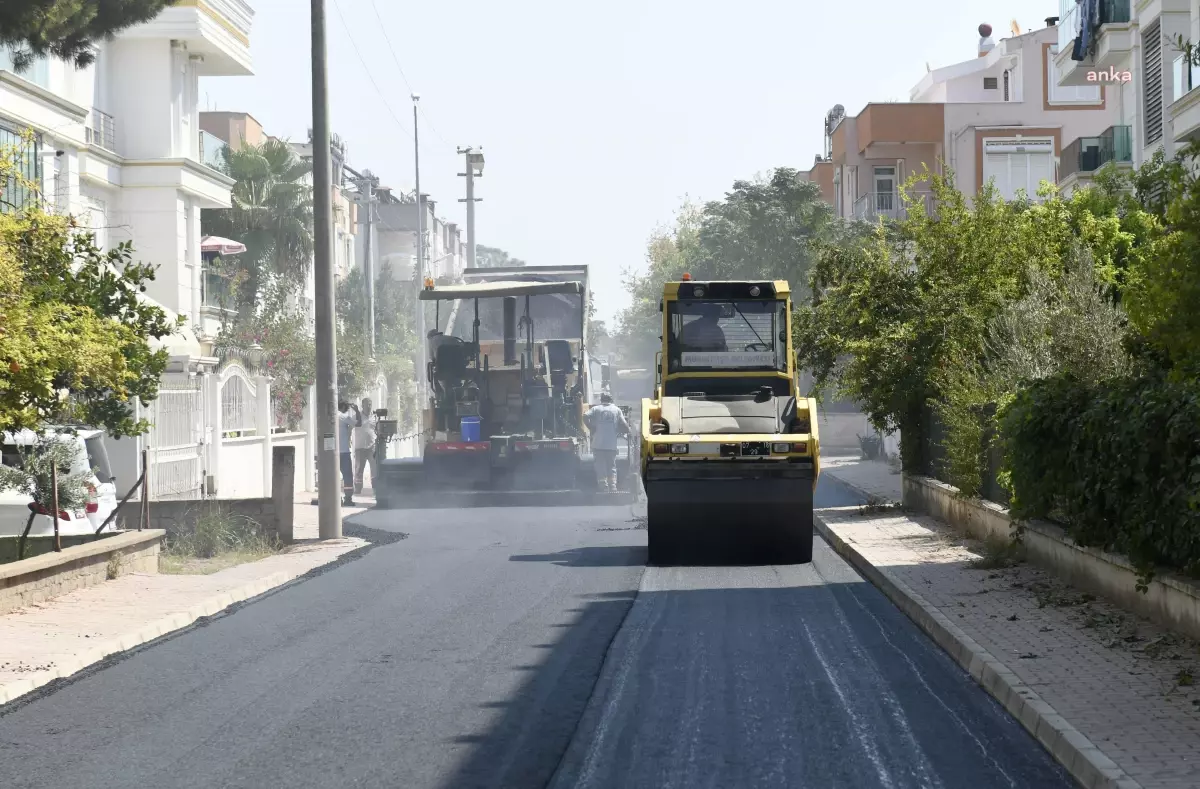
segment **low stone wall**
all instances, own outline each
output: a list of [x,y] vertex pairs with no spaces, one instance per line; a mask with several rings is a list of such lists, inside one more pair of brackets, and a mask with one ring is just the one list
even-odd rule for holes
[[[54,538],[50,536],[29,536],[26,541],[23,558],[28,559],[54,551]],[[18,561],[19,552],[19,536],[0,537],[0,564]],[[97,538],[93,535],[70,535],[61,537],[61,543],[63,548],[93,543]],[[99,537],[102,539],[113,536],[116,532],[106,532]]]
[[[120,533],[55,552],[0,565],[0,615],[22,607],[47,600],[78,589],[100,584],[109,578],[110,567],[124,573],[158,573],[158,553],[164,533],[161,529]],[[120,558],[113,562],[114,555]]]
[[[1143,615],[1179,633],[1200,639],[1200,584],[1169,574],[1155,576],[1145,593],[1136,590],[1137,573],[1125,557],[1075,543],[1062,528],[1050,523],[1032,521],[1024,523],[1023,543],[1030,560],[1076,586],[1106,598],[1125,609]],[[906,474],[903,478],[903,505],[942,520],[978,539],[993,537],[1011,540],[1016,528],[1006,508],[989,501],[963,497],[955,487],[930,478]]]

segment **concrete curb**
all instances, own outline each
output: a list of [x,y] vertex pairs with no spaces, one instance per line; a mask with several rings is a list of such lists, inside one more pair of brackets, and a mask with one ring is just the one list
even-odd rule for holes
[[[0,707],[58,679],[65,679],[103,660],[110,655],[124,652],[168,634],[187,627],[204,617],[214,615],[238,603],[255,597],[303,576],[315,568],[310,566],[276,572],[223,593],[208,598],[183,611],[169,615],[122,636],[108,640],[83,652],[71,654],[67,659],[55,660],[54,668],[27,679],[7,682],[0,686]],[[336,561],[343,553],[331,557],[316,567]]]
[[957,662],[1058,760],[1085,789],[1143,789],[1142,785],[1129,776],[1011,671],[937,609],[901,581],[874,565],[838,535],[817,515],[813,520],[817,530],[830,546],[878,588]]

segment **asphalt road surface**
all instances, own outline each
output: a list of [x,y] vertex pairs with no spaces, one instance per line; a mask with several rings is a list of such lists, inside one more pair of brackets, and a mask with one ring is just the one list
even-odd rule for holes
[[[0,784],[9,789],[360,787],[395,789],[473,789],[477,787],[734,787],[1051,789],[1073,785],[1036,742],[906,618],[820,542],[813,565],[769,568],[645,569],[645,536],[627,507],[370,512],[360,522],[393,535],[361,557],[296,583],[0,711]],[[850,493],[823,479],[817,506],[856,504]]]

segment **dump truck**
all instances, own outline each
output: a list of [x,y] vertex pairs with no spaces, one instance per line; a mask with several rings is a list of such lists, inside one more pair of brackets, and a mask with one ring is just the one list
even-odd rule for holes
[[815,399],[800,395],[792,345],[790,288],[786,281],[694,281],[686,274],[681,281],[665,283],[662,298],[662,347],[657,356],[653,393],[642,401],[641,473],[646,499],[650,564],[787,564],[811,562],[813,546],[813,502],[821,464]]
[[613,497],[597,494],[595,473],[583,416],[596,396],[587,353],[587,266],[467,269],[461,284],[439,285],[427,280],[418,298],[435,304],[435,326],[442,326],[443,308],[453,315],[444,328],[429,331],[426,378],[430,387],[423,397],[421,457],[381,460],[377,507],[432,507],[614,503]]

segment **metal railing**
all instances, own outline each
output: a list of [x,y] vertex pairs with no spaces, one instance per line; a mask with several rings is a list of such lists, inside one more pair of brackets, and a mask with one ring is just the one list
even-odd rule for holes
[[[1057,24],[1059,52],[1068,51],[1073,47],[1074,41],[1080,32],[1080,23],[1081,5],[1072,0],[1060,0],[1060,18]],[[1128,23],[1132,20],[1130,0],[1100,0],[1099,21],[1100,25]]]
[[204,131],[200,131],[198,135],[198,158],[201,163],[210,168],[224,174],[228,174],[228,163],[224,151],[229,146],[226,142]]
[[856,200],[853,213],[854,219],[872,221],[879,217],[891,219],[902,219],[906,217],[910,208],[914,202],[921,202],[929,212],[931,204],[931,195],[927,192],[913,192],[909,194],[909,202],[905,203],[898,190],[886,192],[873,192],[863,195]]
[[1099,136],[1078,138],[1063,149],[1060,161],[1059,174],[1059,181],[1077,173],[1092,173],[1099,170],[1109,162],[1132,163],[1132,142],[1131,127],[1126,125],[1111,126]]
[[94,145],[112,152],[116,153],[115,136],[115,122],[113,116],[93,107],[88,124],[85,128],[86,142],[90,145]]
[[1200,86],[1200,66],[1190,62],[1186,53],[1181,53],[1173,60],[1172,67],[1173,76],[1172,81],[1173,86],[1172,101],[1178,101],[1195,87]]

